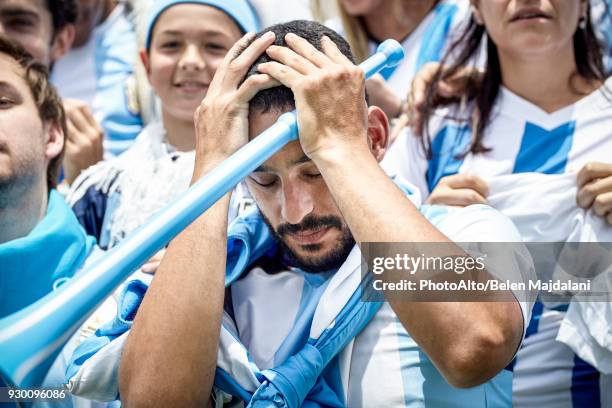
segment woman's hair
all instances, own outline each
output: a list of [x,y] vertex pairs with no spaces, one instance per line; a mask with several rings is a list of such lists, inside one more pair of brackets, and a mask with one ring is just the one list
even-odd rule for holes
[[[497,46],[486,34],[485,26],[477,24],[472,14],[467,26],[460,36],[451,46],[441,62],[440,68],[426,91],[426,102],[421,112],[425,124],[422,142],[428,157],[432,158],[431,139],[428,123],[437,108],[441,106],[459,102],[469,102],[471,111],[462,113],[453,119],[464,122],[471,121],[472,139],[468,150],[464,154],[472,153],[477,154],[492,150],[482,144],[484,132],[491,119],[493,108],[500,91],[502,80],[500,63]],[[603,64],[602,48],[596,37],[591,20],[589,4],[584,28],[578,27],[573,38],[575,58],[577,69],[576,74],[588,81],[605,81],[606,75]],[[441,82],[451,78],[472,61],[477,61],[484,37],[486,44],[486,66],[483,78],[478,78],[477,74],[472,71],[472,76],[468,79],[466,89],[463,96],[454,98],[442,98],[438,96],[438,87]],[[571,88],[579,93],[573,86],[574,75],[569,79]],[[453,61],[449,63],[451,57]]]
[[344,36],[349,44],[352,52],[358,64],[362,62],[370,55],[367,31],[364,23],[361,17],[357,16],[352,16],[348,14],[342,5],[342,0],[337,0],[338,10],[344,32]]

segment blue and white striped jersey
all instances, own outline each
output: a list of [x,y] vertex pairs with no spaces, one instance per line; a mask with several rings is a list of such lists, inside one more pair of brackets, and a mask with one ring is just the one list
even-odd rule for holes
[[[463,24],[469,16],[469,1],[461,0],[441,0],[419,25],[402,43],[405,53],[405,57],[399,65],[382,70],[381,74],[386,80],[388,86],[401,98],[406,98],[413,79],[417,72],[427,63],[440,61],[450,46],[457,38]],[[370,47],[373,54],[378,44],[370,40]]]
[[[504,369],[486,384],[462,390],[449,385],[415,341],[402,325],[388,303],[385,303],[369,323],[328,366],[323,373],[331,387],[341,390],[347,407],[511,407],[511,372]],[[257,266],[233,285],[231,294],[237,329],[255,364],[261,368],[269,368],[279,364],[296,350],[287,347],[288,339],[300,338],[295,332],[304,332],[304,342],[312,320],[312,312],[319,298],[311,294],[321,292],[325,287],[327,276],[291,271],[269,274]],[[515,242],[521,238],[511,222],[497,211],[487,206],[472,206],[461,209],[448,209],[444,207],[433,206],[421,212],[442,232],[455,242],[472,242],[483,241],[482,234],[486,232],[489,238],[498,242]],[[521,302],[524,321],[529,321],[532,303]],[[519,271],[523,266],[518,252],[511,255]]]
[[[425,63],[440,61],[449,47],[456,38],[462,26],[469,16],[469,0],[441,0],[416,28],[401,43],[404,49],[405,57],[398,66],[383,69],[380,73],[384,78],[392,91],[400,98],[406,98],[413,79],[415,75]],[[343,30],[339,20],[332,20],[326,23],[331,28],[342,34]],[[369,40],[370,53],[374,53],[378,45],[375,41]]]
[[[421,141],[408,132],[403,133],[390,149],[382,165],[389,173],[401,175],[419,187],[424,196],[428,195],[442,178],[453,174],[471,172],[485,179],[501,175],[532,172],[548,174],[576,173],[588,162],[612,162],[612,95],[607,89],[612,89],[612,80],[608,80],[603,88],[592,93],[576,103],[549,114],[505,88],[501,92],[489,125],[485,132],[483,144],[493,150],[478,155],[466,154],[472,135],[470,128],[464,124],[443,118],[454,108],[440,110],[431,123],[433,157],[428,160],[421,145]],[[600,407],[612,401],[611,377],[600,373],[573,353],[568,346],[555,340],[564,312],[563,308],[552,310],[536,302],[524,343],[518,354],[514,368],[513,399],[514,406],[533,407]]]
[[118,4],[104,22],[94,29],[89,41],[84,45],[71,51],[65,56],[54,64],[51,78],[53,83],[57,87],[62,98],[78,99],[87,103],[93,111],[94,116],[105,132],[104,147],[106,156],[115,156],[127,149],[143,128],[136,96],[135,78],[133,77],[134,65],[137,55],[137,39],[132,25],[127,18],[124,5]]

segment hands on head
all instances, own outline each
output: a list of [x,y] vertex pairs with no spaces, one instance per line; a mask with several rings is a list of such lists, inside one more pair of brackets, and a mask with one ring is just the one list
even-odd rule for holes
[[[195,113],[197,139],[196,146],[196,168],[198,176],[210,169],[211,164],[225,159],[248,141],[248,125],[249,101],[261,90],[282,85],[291,89],[294,94],[300,132],[300,142],[305,154],[314,160],[317,154],[333,148],[354,148],[359,145],[367,147],[367,112],[363,71],[349,60],[330,39],[325,36],[321,38],[322,51],[318,50],[306,40],[294,34],[287,34],[285,38],[286,46],[273,45],[276,36],[271,31],[256,39],[248,33],[229,51],[214,77],[207,95]],[[244,79],[249,69],[264,51],[274,60],[258,65],[259,73]]]

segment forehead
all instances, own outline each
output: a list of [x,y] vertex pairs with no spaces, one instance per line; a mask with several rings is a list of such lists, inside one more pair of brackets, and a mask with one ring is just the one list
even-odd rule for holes
[[[299,141],[292,141],[285,146],[271,157],[267,161],[263,163],[262,168],[277,171],[281,171],[306,162],[310,162],[306,157],[300,145]],[[270,111],[265,113],[255,112],[249,113],[249,140],[251,140],[267,129],[275,123],[282,113],[277,111]]]
[[[234,20],[225,13],[214,7],[200,4],[178,4],[167,9],[159,16],[155,24],[152,36],[153,40],[157,34],[170,31],[173,32],[186,34],[190,33],[197,34],[220,34],[234,38],[237,40],[242,36],[242,32]],[[199,24],[192,24],[195,20]]]
[[25,80],[24,76],[25,72],[23,68],[12,58],[5,54],[0,53],[0,82],[7,83],[12,85],[17,89],[23,92],[30,90]]

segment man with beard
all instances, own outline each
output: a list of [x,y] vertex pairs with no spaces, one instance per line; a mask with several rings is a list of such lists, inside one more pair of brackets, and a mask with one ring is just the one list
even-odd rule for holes
[[[87,236],[71,210],[56,189],[65,143],[66,122],[60,99],[48,80],[46,68],[30,56],[25,50],[4,37],[0,37],[0,318],[10,315],[30,305],[52,291],[79,271],[95,251],[95,241],[93,237]],[[74,349],[72,342],[54,363],[41,386],[48,387],[59,387],[62,382],[66,359]],[[66,399],[51,406],[72,406],[72,400]],[[35,407],[47,406],[38,402]]]
[[[197,136],[195,182],[247,142],[275,123],[281,114],[296,107],[301,139],[285,146],[253,172],[246,181],[258,208],[227,226],[228,194],[172,241],[150,287],[134,281],[127,285],[117,318],[76,350],[69,373],[72,391],[86,397],[120,398],[125,407],[226,406],[243,403],[250,406],[401,406],[417,404],[436,406],[509,406],[511,372],[503,369],[512,359],[522,339],[531,304],[518,302],[509,291],[504,302],[406,302],[394,297],[383,303],[361,301],[359,290],[361,256],[356,242],[433,242],[442,243],[478,241],[485,230],[496,241],[519,241],[512,224],[489,207],[477,206],[455,211],[421,206],[413,189],[399,180],[391,181],[378,166],[388,142],[388,121],[380,108],[366,105],[363,73],[353,65],[348,44],[334,32],[314,22],[296,21],[271,27],[256,37],[247,34],[229,51],[196,115]],[[520,262],[512,257],[508,269]]]

